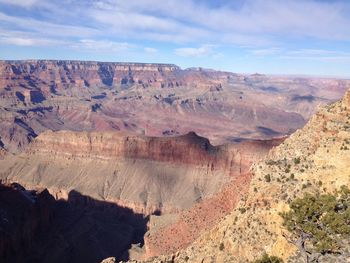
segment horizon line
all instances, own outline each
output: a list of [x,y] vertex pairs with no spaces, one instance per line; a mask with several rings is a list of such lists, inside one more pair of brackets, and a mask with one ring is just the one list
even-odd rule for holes
[[234,74],[243,75],[262,75],[272,77],[278,77],[311,78],[332,79],[336,79],[349,80],[350,76],[334,75],[323,75],[299,73],[293,73],[289,74],[283,73],[274,73],[252,72],[237,72],[212,68],[203,67],[199,66],[183,67],[177,65],[173,63],[146,62],[119,61],[112,61],[90,60],[68,59],[45,59],[39,58],[41,59],[0,59],[0,62],[12,62],[16,63],[25,62],[30,62],[43,61],[41,62],[50,61],[72,62],[95,63],[101,63],[120,64],[149,65],[153,65],[170,66],[175,67],[181,70],[190,70],[192,69],[213,71],[230,73]]

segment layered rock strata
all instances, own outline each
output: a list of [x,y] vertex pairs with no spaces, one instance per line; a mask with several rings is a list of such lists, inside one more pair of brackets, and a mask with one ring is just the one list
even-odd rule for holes
[[243,139],[265,139],[286,135],[303,126],[318,106],[338,99],[350,84],[348,80],[282,77],[259,75],[242,75],[198,68],[182,69],[170,64],[114,63],[73,61],[29,60],[27,61],[0,61],[0,136],[6,150],[13,153],[20,152],[39,134],[47,130],[102,131],[126,131],[137,134],[145,134],[149,136],[172,136],[194,131],[207,137],[216,145]]
[[151,214],[157,212],[175,212],[190,208],[194,204],[213,195],[235,176],[244,175],[253,161],[261,156],[261,152],[265,152],[264,147],[269,148],[268,144],[263,147],[246,146],[250,143],[227,146],[212,146],[208,140],[193,133],[176,137],[160,138],[130,135],[123,133],[74,132],[66,131],[58,132],[45,132],[38,136],[25,152],[16,156],[9,156],[0,162],[2,169],[0,176],[4,180],[17,181],[29,187],[40,186],[48,188],[57,198],[66,196],[73,189],[97,199],[112,201],[120,205],[130,207],[135,211],[145,214]]
[[[320,109],[304,128],[297,131],[280,145],[273,149],[265,159],[255,164],[252,170],[253,176],[247,195],[240,200],[237,207],[219,223],[200,237],[189,247],[185,250],[176,252],[172,255],[149,259],[147,262],[163,262],[167,260],[174,262],[247,262],[258,258],[265,252],[293,262],[300,262],[300,257],[296,256],[297,249],[287,241],[288,231],[284,229],[279,213],[288,210],[290,201],[307,193],[333,193],[343,186],[350,187],[350,171],[349,167],[350,159],[349,149],[350,139],[350,91],[348,91],[341,101]],[[328,262],[326,257],[322,256],[323,262]]]

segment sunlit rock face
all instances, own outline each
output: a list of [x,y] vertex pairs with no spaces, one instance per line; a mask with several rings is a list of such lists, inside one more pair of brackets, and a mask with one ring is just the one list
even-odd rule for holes
[[253,161],[263,156],[272,145],[271,143],[257,142],[245,142],[235,145],[213,146],[208,139],[199,136],[192,132],[182,136],[161,138],[127,134],[119,132],[81,132],[62,131],[58,132],[45,132],[38,136],[23,153],[13,156],[8,156],[0,163],[2,170],[0,174],[1,178],[12,181],[17,181],[27,186],[44,186],[59,197],[64,197],[66,193],[74,189],[97,199],[112,201],[131,208],[137,212],[148,214],[159,212],[177,212],[190,207],[201,200],[211,196],[222,189],[224,185],[235,177],[245,174]]
[[114,63],[73,61],[34,61],[0,61],[0,138],[4,149],[13,153],[20,152],[39,134],[46,130],[103,131],[127,131],[131,133],[152,136],[171,136],[184,134],[193,131],[208,138],[215,145],[252,138],[263,139],[282,136],[290,133],[303,126],[319,105],[325,104],[340,98],[349,85],[349,81],[332,79],[313,79],[289,77],[272,77],[258,74],[244,75],[198,68],[182,69],[170,64]]

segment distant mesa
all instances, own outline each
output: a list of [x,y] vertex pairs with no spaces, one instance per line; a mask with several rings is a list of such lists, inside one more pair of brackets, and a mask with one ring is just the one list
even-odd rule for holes
[[[200,68],[184,69],[172,64],[94,62],[90,61],[37,60],[24,60],[22,61],[0,61],[0,134],[6,149],[12,153],[20,152],[33,140],[33,134],[39,134],[46,130],[105,131],[121,130],[135,134],[146,134],[152,136],[168,136],[185,133],[192,130],[204,135],[215,145],[223,144],[229,142],[231,137],[239,138],[243,132],[247,132],[247,139],[269,139],[277,134],[287,134],[303,126],[308,118],[314,113],[316,107],[340,98],[350,81],[345,80],[269,76],[258,74],[237,74]],[[261,132],[260,126],[276,132]],[[15,119],[20,119],[23,125],[18,127]],[[276,94],[280,99],[274,100]]]

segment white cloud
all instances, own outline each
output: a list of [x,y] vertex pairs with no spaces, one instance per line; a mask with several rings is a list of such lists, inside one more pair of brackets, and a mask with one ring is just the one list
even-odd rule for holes
[[[100,31],[95,29],[84,26],[80,26],[60,24],[52,23],[53,22],[42,21],[30,18],[25,18],[13,16],[10,16],[0,11],[0,19],[3,23],[9,25],[6,27],[13,26],[20,28],[24,31],[31,32],[35,32],[43,37],[46,36],[51,36],[59,38],[60,37],[86,37],[94,35],[98,35]],[[15,30],[8,29],[9,34]],[[3,28],[4,31],[4,25]]]
[[150,47],[145,47],[144,50],[146,53],[153,54],[157,53],[159,51],[157,49]]
[[27,8],[30,7],[31,7],[39,2],[39,0],[0,0],[0,3],[5,4],[13,5]]
[[250,51],[253,55],[258,56],[264,56],[275,55],[281,52],[281,49],[279,48],[267,48],[263,49],[255,49]]
[[301,60],[322,61],[328,61],[345,62],[349,62],[350,60],[350,52],[345,52],[332,50],[320,49],[302,49],[298,50],[290,50],[285,52],[278,57],[282,59],[295,60]]
[[31,32],[31,33],[21,31],[17,31],[9,32],[0,29],[0,43],[8,45],[23,46],[47,46],[64,45],[68,42],[62,40],[42,37],[39,35]]
[[212,45],[203,45],[197,48],[189,47],[187,47],[175,49],[175,54],[179,56],[188,57],[200,57],[207,56],[213,53],[213,50],[214,46]]
[[135,47],[135,46],[125,42],[116,42],[105,40],[82,39],[78,41],[71,44],[72,47],[81,50],[91,51],[98,52],[111,52],[118,53],[128,51],[133,48]]
[[[239,7],[232,8],[232,1],[227,0],[226,4],[220,7],[211,7],[203,1],[185,0],[130,0],[126,1],[114,0],[79,1],[67,0],[53,1],[37,0],[0,0],[0,2],[25,7],[35,6],[36,13],[41,13],[34,18],[18,16],[0,11],[0,20],[1,28],[11,34],[17,30],[28,33],[31,39],[25,40],[23,36],[15,36],[22,39],[8,39],[6,41],[24,45],[35,44],[40,39],[68,41],[92,50],[94,46],[113,46],[116,51],[122,47],[111,43],[130,43],[135,40],[159,41],[180,44],[186,47],[175,50],[177,55],[197,57],[215,55],[212,51],[213,47],[204,45],[197,47],[200,43],[232,44],[247,48],[253,55],[260,56],[280,53],[269,46],[280,46],[295,39],[299,41],[304,39],[325,39],[331,41],[350,41],[350,3],[344,1],[288,0],[281,1],[271,0],[245,0]],[[101,41],[97,43],[78,43],[80,39]]]
[[54,43],[57,44],[57,42],[48,39],[28,38],[18,37],[14,37],[0,36],[0,43],[12,45],[21,46],[44,46],[53,45]]
[[[337,1],[328,2],[324,1],[308,0],[286,0],[282,1],[270,0],[247,0],[238,8],[231,8],[228,0],[226,6],[216,8],[210,7],[203,3],[187,0],[170,0],[166,1],[156,0],[145,0],[141,1],[135,0],[122,1],[114,0],[99,1],[95,6],[94,12],[98,10],[103,18],[103,14],[113,14],[115,19],[119,17],[119,13],[123,13],[135,18],[137,18],[136,14],[146,17],[139,17],[141,23],[145,22],[144,24],[145,28],[149,29],[154,26],[154,29],[161,29],[164,25],[167,30],[178,26],[204,30],[208,33],[226,38],[234,38],[234,36],[258,36],[266,41],[272,35],[281,37],[311,37],[325,39],[350,39],[350,20],[348,13],[350,8],[349,3]],[[130,19],[130,23],[138,22],[137,19]],[[213,31],[220,33],[216,35]],[[117,23],[118,19],[113,20]],[[146,21],[149,19],[153,21]]]

